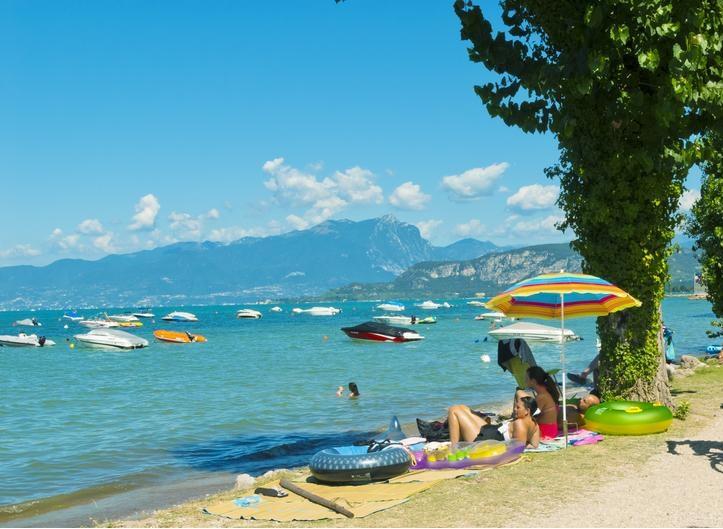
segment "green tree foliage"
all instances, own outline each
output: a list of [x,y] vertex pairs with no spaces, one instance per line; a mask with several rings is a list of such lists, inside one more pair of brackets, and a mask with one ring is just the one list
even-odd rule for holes
[[[713,313],[720,320],[713,325],[721,329],[723,321],[723,143],[722,138],[719,134],[713,133],[707,137],[705,160],[702,165],[704,174],[701,187],[701,197],[693,206],[687,229],[689,235],[695,239],[695,245],[700,254],[703,280],[708,292],[708,298],[712,303]],[[723,336],[723,331],[709,332],[710,337]]]
[[551,132],[559,140],[560,162],[546,170],[549,177],[561,180],[559,203],[566,217],[560,228],[571,228],[577,236],[573,245],[584,258],[584,271],[606,278],[643,301],[642,307],[597,319],[602,343],[600,385],[606,397],[623,397],[670,402],[662,349],[660,305],[668,275],[666,261],[678,219],[677,211],[685,177],[700,152],[697,139],[718,116],[723,97],[723,59],[721,35],[723,4],[717,1],[627,0],[562,0],[555,2],[539,0],[501,0],[501,31],[495,32],[479,7],[457,0],[454,7],[462,23],[461,37],[470,42],[469,57],[499,75],[494,81],[474,88],[490,114],[527,132]]

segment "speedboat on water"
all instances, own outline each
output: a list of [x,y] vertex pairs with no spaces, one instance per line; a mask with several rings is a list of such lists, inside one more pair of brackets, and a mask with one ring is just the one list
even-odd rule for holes
[[271,308],[270,311],[278,313],[283,311],[283,309],[282,308],[278,306],[275,306]]
[[78,323],[83,326],[90,328],[110,328],[119,327],[120,323],[116,321],[110,320],[106,313],[101,313],[103,314],[98,314],[92,318],[84,320],[80,320]]
[[475,320],[482,321],[486,321],[484,320],[490,321],[501,322],[508,317],[504,313],[500,312],[489,312],[483,313],[475,316]]
[[440,307],[444,305],[438,304],[430,300],[428,300],[424,302],[415,306],[425,310],[431,310],[440,308]]
[[240,319],[258,319],[262,318],[262,313],[256,310],[250,309],[241,309],[237,311],[236,317]]
[[38,318],[32,317],[34,318],[28,318],[20,320],[14,322],[14,325],[25,326],[29,326],[33,327],[42,326],[42,322],[41,324],[37,319]]
[[43,336],[38,336],[35,334],[30,334],[20,333],[16,336],[12,335],[0,335],[0,345],[14,347],[36,347],[51,346],[56,345],[54,341],[47,339]]
[[398,342],[396,343],[421,340],[425,338],[413,330],[400,327],[392,326],[377,322],[371,321],[352,327],[347,327],[340,329],[349,337],[356,340],[360,340],[382,342]]
[[109,315],[108,318],[113,321],[116,321],[120,323],[131,322],[135,322],[139,321],[137,317],[131,314],[116,314],[114,315]]
[[167,330],[157,330],[153,333],[157,340],[168,342],[177,343],[191,343],[196,342],[200,343],[208,341],[204,336],[187,332]]
[[162,317],[163,320],[167,321],[171,321],[194,322],[199,320],[194,314],[187,312],[178,311],[174,311]]
[[386,302],[376,306],[377,309],[390,312],[401,312],[405,310],[405,306],[403,304],[396,302]]
[[136,336],[127,332],[115,329],[92,329],[88,333],[75,335],[75,338],[80,341],[92,345],[105,346],[126,349],[133,349],[146,347],[150,344],[146,339]]
[[137,318],[152,318],[156,315],[148,310],[142,309],[142,310],[138,312],[134,312],[132,315]]
[[467,304],[473,306],[481,307],[485,307],[485,303],[481,301],[475,300],[471,301],[468,301]]
[[314,316],[333,316],[341,312],[341,309],[330,307],[317,306],[307,309],[295,308],[291,311],[296,314],[308,314]]
[[79,315],[76,311],[69,311],[71,312],[66,312],[61,318],[66,319],[74,322],[78,322],[84,319],[83,318],[83,317]]
[[[549,342],[561,343],[563,334],[559,327],[552,327],[535,323],[523,322],[518,322],[507,326],[490,331],[488,334],[497,340],[508,339],[521,338],[528,341]],[[565,341],[571,341],[580,339],[569,329],[564,329],[564,335]]]
[[381,316],[374,316],[373,320],[377,322],[389,325],[412,325],[412,318],[408,316],[400,315],[383,315]]

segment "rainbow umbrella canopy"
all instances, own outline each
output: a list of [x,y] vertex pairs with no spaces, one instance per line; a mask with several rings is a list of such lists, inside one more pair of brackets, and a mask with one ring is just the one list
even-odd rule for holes
[[[559,319],[561,323],[561,351],[563,403],[566,403],[566,379],[564,345],[564,319],[569,318],[603,316],[632,307],[639,307],[642,303],[618,287],[600,278],[586,274],[568,273],[564,272],[544,274],[519,282],[486,303],[487,308],[502,312],[509,317],[522,317],[546,319]],[[563,405],[563,428],[567,444],[567,419],[566,406]]]

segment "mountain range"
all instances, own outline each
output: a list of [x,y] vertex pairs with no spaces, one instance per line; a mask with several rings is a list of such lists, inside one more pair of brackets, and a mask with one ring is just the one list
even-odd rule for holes
[[465,260],[505,249],[486,241],[464,239],[444,247],[435,247],[422,237],[417,227],[388,216],[356,222],[348,220],[330,220],[309,229],[268,237],[246,237],[230,243],[204,242],[185,242],[133,253],[110,255],[98,260],[63,259],[45,266],[16,266],[0,268],[0,309],[43,307],[50,308],[101,306],[178,305],[244,302],[268,298],[314,296],[352,282],[389,282],[416,263],[427,261]]

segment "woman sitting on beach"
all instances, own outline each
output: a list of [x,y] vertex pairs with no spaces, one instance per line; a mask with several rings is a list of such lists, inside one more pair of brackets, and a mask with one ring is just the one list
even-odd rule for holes
[[[533,416],[537,409],[537,405],[534,398],[527,396],[522,396],[517,401],[515,407],[516,418],[504,423],[495,434],[498,440],[506,440],[515,439],[524,443],[529,447],[537,448],[540,437],[540,429]],[[464,405],[456,405],[449,408],[448,413],[448,423],[451,444],[461,441],[472,442],[476,440],[482,435],[482,431],[490,424],[490,419]]]
[[[537,405],[539,408],[540,412],[536,419],[540,430],[540,436],[543,438],[552,438],[556,437],[558,432],[559,392],[557,385],[553,379],[545,370],[538,366],[534,366],[527,369],[526,376],[526,382],[528,387],[534,392]],[[514,417],[518,408],[518,403],[521,398],[532,396],[526,390],[518,389],[515,394],[514,403]]]

